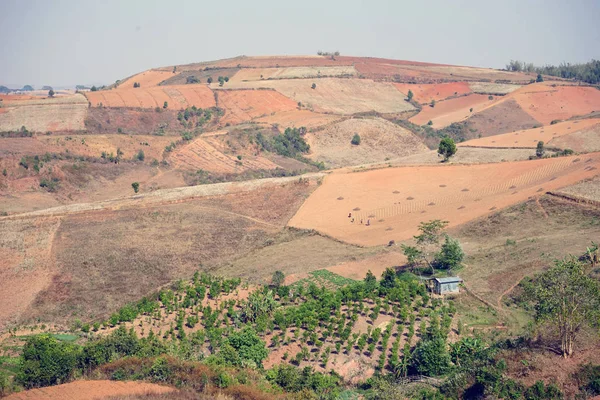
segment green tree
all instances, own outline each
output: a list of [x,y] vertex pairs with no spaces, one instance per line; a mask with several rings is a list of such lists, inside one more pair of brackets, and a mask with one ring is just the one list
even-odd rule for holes
[[140,149],[136,156],[136,159],[139,161],[144,161],[145,157],[145,155],[144,151]]
[[272,280],[271,282],[273,286],[278,287],[282,286],[284,284],[285,276],[283,272],[279,270],[278,270],[273,273]]
[[454,239],[447,235],[446,234],[445,240],[441,248],[441,250],[436,256],[434,261],[434,265],[439,269],[455,269],[461,266],[461,264],[464,258],[464,253],[460,244],[458,240]]
[[544,153],[545,155],[544,142],[542,141],[538,141],[536,148],[536,156],[539,158],[543,157]]
[[316,85],[317,87],[316,83],[313,83],[311,86],[312,89],[316,89]]
[[164,101],[163,105],[163,109],[167,109],[168,107],[168,102],[166,101]]
[[433,273],[435,272],[434,267],[434,257],[439,251],[439,245],[443,229],[447,226],[448,221],[436,220],[432,220],[428,222],[421,222],[419,226],[420,234],[415,236],[416,246],[412,246],[402,245],[403,252],[407,258],[409,263],[414,269],[423,263],[427,264]]
[[18,382],[27,388],[53,385],[66,382],[71,378],[75,370],[80,352],[78,346],[76,345],[60,341],[47,334],[30,337],[23,349],[22,360],[16,377]]
[[537,75],[536,82],[542,82],[544,81],[543,77],[541,73],[538,73]]
[[55,93],[53,89],[50,89],[48,93],[48,96],[52,98],[53,96],[54,98]]
[[210,75],[207,79],[207,83],[210,84],[213,82],[212,76],[211,78]]
[[434,108],[436,104],[436,103],[435,99],[433,99],[430,104],[431,107]]
[[232,333],[226,340],[224,344],[224,349],[228,344],[234,350],[235,356],[229,354],[225,360],[227,362],[233,365],[247,367],[262,367],[262,362],[268,355],[268,351],[265,342],[259,337],[254,329],[250,327],[244,327],[242,330]]
[[351,143],[353,145],[360,145],[361,141],[361,139],[357,132],[356,132],[352,138]]
[[447,136],[440,141],[438,149],[438,154],[443,156],[443,162],[447,161],[457,152],[457,148],[455,143],[453,139]]
[[448,352],[446,343],[443,338],[437,337],[437,338],[421,340],[417,345],[411,357],[412,365],[419,373],[428,376],[439,376],[448,373],[451,369],[450,356]]
[[131,185],[135,193],[138,193],[139,192],[139,188],[140,186],[139,182],[133,182]]
[[548,324],[558,332],[560,339],[560,350],[564,358],[570,357],[573,353],[574,341],[583,326],[589,325],[598,330],[598,324],[594,322],[600,318],[600,285],[598,281],[586,275],[585,265],[572,256],[556,262],[553,268],[537,276],[531,285],[526,286],[526,293],[535,305],[535,319],[538,324]]
[[96,86],[92,86],[90,90],[90,91],[94,92],[98,90]]
[[412,91],[413,90],[409,90],[408,93],[408,100],[409,102],[413,100],[414,95]]

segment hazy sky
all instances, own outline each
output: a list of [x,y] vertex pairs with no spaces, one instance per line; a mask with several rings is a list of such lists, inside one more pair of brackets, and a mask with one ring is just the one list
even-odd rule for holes
[[317,50],[332,51],[338,50],[344,55],[369,56],[501,68],[512,58],[537,63],[583,62],[600,57],[600,0],[416,0],[364,1],[342,0],[169,1],[97,0],[0,0],[0,85],[65,85],[110,83],[148,68],[247,55],[315,54]]

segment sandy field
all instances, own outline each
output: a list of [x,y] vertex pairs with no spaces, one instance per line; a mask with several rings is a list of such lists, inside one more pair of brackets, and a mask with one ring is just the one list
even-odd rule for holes
[[147,108],[163,107],[164,101],[167,101],[170,109],[179,109],[194,106],[202,108],[214,107],[216,103],[212,91],[205,85],[179,85],[144,88],[121,88],[92,92],[86,92],[85,95],[93,108],[101,105],[105,107],[124,107]]
[[174,75],[172,72],[156,70],[148,70],[141,73],[135,75],[119,83],[118,88],[124,89],[133,88],[134,83],[136,82],[140,84],[140,88],[147,88],[160,85],[159,84],[163,81],[170,78]]
[[90,381],[83,380],[55,386],[29,390],[13,394],[5,398],[7,400],[86,400],[92,400],[110,398],[116,398],[123,396],[168,393],[177,390],[170,387],[150,383],[133,381],[110,381],[106,380]]
[[[589,155],[495,164],[428,166],[389,168],[358,173],[334,173],[326,177],[323,184],[312,194],[290,221],[288,225],[300,228],[314,229],[349,243],[369,246],[385,244],[392,240],[405,240],[416,234],[419,222],[435,219],[449,220],[451,226],[455,226],[491,212],[522,201],[534,196],[572,184],[597,174],[596,167],[600,165],[600,153],[594,153]],[[348,216],[350,212],[355,219],[354,224]],[[365,225],[370,220],[370,226]]]
[[76,131],[84,129],[84,121],[88,107],[87,102],[84,96],[80,94],[74,94],[76,95],[53,98],[42,98],[26,99],[11,102],[1,109],[0,118],[0,131],[15,131],[24,126],[29,130],[35,132],[51,132],[68,130],[72,130]]
[[600,90],[590,87],[568,86],[558,86],[554,87],[544,84],[538,84],[536,85],[529,85],[519,90],[514,92],[509,96],[517,101],[521,108],[538,121],[547,126],[552,120],[565,120],[579,115],[583,115],[600,110]]
[[[429,151],[421,140],[409,131],[391,122],[378,118],[361,119],[349,119],[331,125],[322,130],[307,134],[306,138],[311,147],[310,159],[324,162],[327,168],[337,168],[345,166],[379,162],[421,152]],[[359,134],[361,141],[360,146],[352,145],[351,141],[354,134]]]
[[222,90],[217,92],[218,98],[218,106],[225,109],[225,114],[220,120],[222,124],[237,124],[258,117],[263,117],[278,111],[292,111],[297,109],[297,103],[294,101],[273,90]]
[[[474,147],[525,148],[536,148],[538,141],[543,141],[548,147],[552,144],[554,140],[565,135],[569,136],[576,132],[590,128],[600,124],[600,119],[582,119],[584,120],[567,121],[538,128],[524,130],[476,139],[471,140],[458,144],[458,146]],[[563,148],[561,145],[556,147]]]
[[[468,118],[475,113],[488,107],[498,100],[494,99],[489,101],[488,95],[476,94],[469,95],[443,101],[437,102],[434,107],[426,106],[415,116],[408,120],[418,125],[425,125],[431,120],[433,124],[432,127],[438,129],[442,128],[456,122],[462,121]],[[472,112],[469,110],[473,108]]]
[[278,124],[281,130],[283,130],[288,127],[305,127],[309,129],[327,125],[341,119],[341,117],[329,114],[323,114],[312,112],[308,110],[293,110],[289,111],[281,111],[267,116],[254,119],[255,122],[264,123],[271,125]]
[[250,81],[254,81],[272,79],[285,79],[306,78],[329,77],[354,76],[358,74],[353,66],[332,66],[328,67],[309,66],[305,67],[268,68],[248,68],[239,70],[234,76],[230,78],[230,82]]
[[[318,112],[328,112],[338,114],[350,114],[373,111],[384,113],[394,113],[412,110],[414,107],[409,103],[405,101],[406,95],[397,90],[392,84],[371,81],[364,79],[321,78],[313,80],[307,79],[272,80],[248,82],[228,82],[224,88],[272,88],[297,102],[301,102],[304,107],[311,108]],[[210,85],[214,90],[220,87],[214,83]],[[312,83],[316,83],[316,89],[311,89]]]
[[415,84],[393,83],[402,93],[408,94],[409,89],[414,93],[414,100],[422,104],[430,103],[433,100],[437,101],[444,100],[450,97],[467,94],[471,93],[471,88],[467,82],[452,82],[454,83],[431,84]]

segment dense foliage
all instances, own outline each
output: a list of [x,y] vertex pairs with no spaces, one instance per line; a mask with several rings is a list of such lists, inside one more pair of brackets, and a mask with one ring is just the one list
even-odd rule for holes
[[521,72],[534,72],[539,74],[559,77],[567,79],[572,79],[581,81],[592,84],[596,84],[600,83],[600,60],[592,60],[589,62],[580,64],[562,63],[557,66],[551,65],[541,66],[535,66],[531,63],[527,63],[516,60],[511,60],[509,64],[507,64],[506,69],[510,71]]

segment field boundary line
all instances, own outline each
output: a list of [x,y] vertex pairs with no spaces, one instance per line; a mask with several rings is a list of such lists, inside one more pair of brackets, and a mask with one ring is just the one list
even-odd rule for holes
[[578,203],[582,203],[590,205],[597,207],[600,207],[600,201],[590,199],[580,196],[569,194],[562,192],[550,191],[546,193],[552,196],[573,202]]

